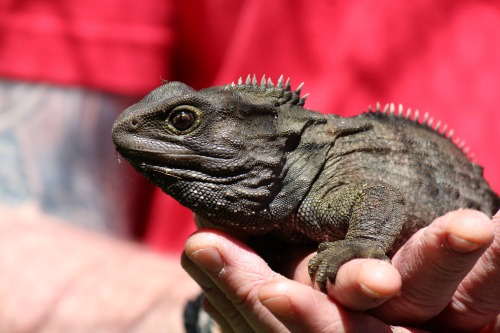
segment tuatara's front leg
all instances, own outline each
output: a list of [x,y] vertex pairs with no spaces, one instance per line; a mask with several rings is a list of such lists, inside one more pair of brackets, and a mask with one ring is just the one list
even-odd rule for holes
[[335,200],[328,205],[332,214],[337,215],[330,218],[329,222],[338,220],[340,215],[345,214],[346,202],[350,207],[348,215],[342,217],[347,220],[348,225],[345,239],[331,242],[321,242],[318,248],[318,254],[311,259],[308,266],[311,278],[316,281],[321,290],[326,291],[327,280],[334,284],[337,272],[341,265],[353,259],[360,258],[373,258],[390,261],[387,254],[392,248],[394,242],[405,222],[406,217],[404,200],[396,189],[380,182],[375,184],[366,184],[346,186],[329,198]]

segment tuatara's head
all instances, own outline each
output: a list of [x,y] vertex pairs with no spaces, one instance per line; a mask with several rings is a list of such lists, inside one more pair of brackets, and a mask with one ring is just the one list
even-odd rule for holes
[[[305,98],[300,96],[300,86],[296,91],[291,91],[289,80],[284,84],[282,76],[276,85],[263,79],[259,85],[256,80],[249,77],[247,81],[209,88],[197,91],[180,82],[169,82],[154,90],[141,101],[125,110],[116,121],[113,127],[113,139],[118,152],[140,172],[165,192],[201,216],[209,219],[222,218],[233,221],[225,223],[245,223],[244,219],[271,216],[275,219],[287,209],[293,209],[296,200],[282,197],[287,195],[283,189],[286,185],[289,170],[300,163],[291,161],[289,156],[301,143],[301,135],[309,125],[326,122],[322,115],[302,110]],[[297,193],[297,200],[301,200],[300,189],[288,189]]]

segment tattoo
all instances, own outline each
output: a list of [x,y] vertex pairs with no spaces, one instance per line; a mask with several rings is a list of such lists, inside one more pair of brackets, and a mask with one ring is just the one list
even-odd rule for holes
[[130,225],[132,203],[138,201],[130,196],[136,192],[133,187],[143,186],[142,180],[132,172],[125,162],[118,164],[110,134],[112,124],[117,115],[130,101],[125,98],[82,89],[57,87],[45,85],[0,81],[0,178],[0,204],[15,205],[34,201],[46,212],[63,218],[80,225],[104,231],[123,234]]

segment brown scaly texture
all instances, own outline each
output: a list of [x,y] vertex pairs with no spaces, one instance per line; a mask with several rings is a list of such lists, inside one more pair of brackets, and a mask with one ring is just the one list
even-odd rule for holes
[[303,108],[306,96],[300,97],[301,84],[295,91],[291,91],[289,79],[285,84],[282,76],[276,85],[264,78],[259,82],[249,76],[246,81],[196,91],[181,82],[169,82],[153,91],[141,101],[123,112],[113,125],[113,138],[118,152],[151,181],[211,224],[237,235],[276,235],[287,243],[319,243],[318,253],[309,263],[310,274],[324,291],[328,279],[333,283],[339,266],[353,258],[368,257],[386,260],[417,230],[427,225],[435,218],[451,210],[469,208],[480,210],[491,216],[500,206],[500,200],[482,177],[482,168],[470,161],[462,146],[452,141],[452,133],[426,117],[419,121],[417,112],[404,115],[402,107],[387,106],[383,111],[378,107],[355,117],[345,118],[333,115],[325,115]]

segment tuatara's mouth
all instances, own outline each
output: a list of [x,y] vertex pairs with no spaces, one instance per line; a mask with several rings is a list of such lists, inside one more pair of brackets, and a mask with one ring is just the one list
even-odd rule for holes
[[163,152],[140,149],[142,150],[127,149],[122,150],[117,147],[116,151],[118,155],[126,159],[130,164],[134,165],[134,167],[139,165],[144,166],[173,167],[177,165],[183,169],[187,164],[193,164],[188,162],[197,158],[196,155],[189,152],[181,152],[177,151],[173,152]]
[[134,168],[141,168],[143,173],[154,173],[159,174],[173,178],[178,179],[189,180],[194,181],[198,181],[209,184],[233,184],[246,178],[248,176],[245,174],[239,174],[235,176],[216,176],[207,174],[200,171],[192,170],[181,169],[170,167],[150,164],[142,163],[136,167],[134,164]]
[[[165,163],[165,156],[169,156],[169,161],[176,161],[181,163],[199,156],[197,156],[190,154],[185,154],[177,152],[170,154],[166,153],[150,154],[143,151],[133,150],[128,149],[125,151],[121,151],[117,147],[116,152],[118,161],[121,162],[120,156],[128,161],[133,167],[141,173],[149,174],[154,173],[177,179],[192,180],[202,181],[207,183],[220,184],[231,184],[239,181],[247,177],[246,173],[231,175],[211,175],[199,170],[194,169],[193,167],[187,168],[183,165],[178,167],[174,165],[176,163]],[[197,164],[191,163],[194,167]]]
[[215,153],[211,154],[196,152],[187,149],[183,150],[182,149],[162,150],[163,151],[153,150],[143,148],[139,149],[121,149],[117,146],[116,149],[117,153],[129,161],[136,160],[154,162],[153,164],[166,165],[178,165],[181,167],[192,164],[198,164],[204,161],[210,161],[210,163],[218,163],[221,161],[233,160],[235,158],[234,154],[220,154]]

